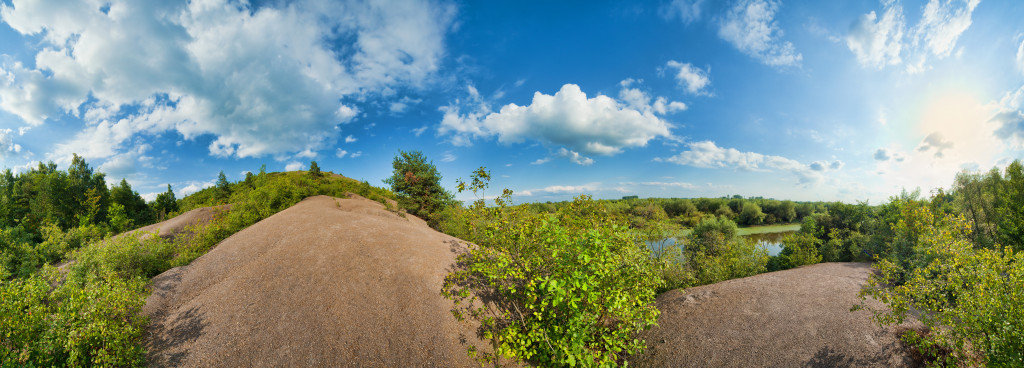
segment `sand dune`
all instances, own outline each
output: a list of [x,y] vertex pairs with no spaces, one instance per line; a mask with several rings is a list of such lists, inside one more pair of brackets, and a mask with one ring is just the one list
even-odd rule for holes
[[[668,292],[658,297],[657,304],[662,313],[658,322],[659,326],[644,333],[649,348],[645,354],[631,358],[631,365],[662,367],[906,367],[915,365],[895,333],[896,328],[880,328],[873,323],[867,311],[849,312],[850,307],[860,301],[856,295],[872,271],[868,263],[823,263],[790,270],[769,273],[693,288]],[[881,307],[880,303],[872,301],[874,307]]]
[[150,366],[472,366],[459,337],[473,336],[474,327],[457,323],[449,313],[452,304],[439,295],[444,276],[455,259],[456,239],[433,230],[415,216],[402,217],[386,210],[381,204],[354,195],[344,200],[323,196],[309,198],[234,235],[192,263],[155,276],[143,313],[152,317],[145,339]]

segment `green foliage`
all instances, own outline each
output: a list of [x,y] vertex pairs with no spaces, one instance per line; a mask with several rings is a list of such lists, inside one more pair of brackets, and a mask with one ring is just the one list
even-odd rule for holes
[[311,161],[310,166],[308,173],[311,177],[318,178],[322,176],[323,175],[316,161]]
[[721,217],[704,219],[691,231],[684,248],[684,256],[694,274],[696,284],[708,284],[730,279],[754,275],[765,271],[769,258],[766,251],[747,241],[738,235],[736,224],[727,218]]
[[440,184],[441,176],[432,162],[428,162],[425,156],[419,151],[400,151],[393,161],[393,171],[392,176],[384,180],[398,196],[398,201],[400,205],[411,213],[425,219],[432,224],[436,224],[439,212],[454,201],[453,195],[444,189]]
[[[461,267],[447,276],[442,294],[456,303],[452,313],[459,319],[469,318],[481,323],[482,336],[492,344],[490,352],[473,346],[469,352],[483,363],[508,359],[546,366],[599,366],[618,365],[624,355],[639,352],[645,344],[634,337],[636,333],[653,325],[659,313],[653,304],[655,292],[662,282],[645,249],[629,229],[604,212],[601,205],[584,195],[552,214],[532,212],[528,206],[509,206],[510,191],[506,190],[493,207],[486,207],[481,199],[469,208],[448,211],[441,227],[470,242],[468,251],[458,257]],[[486,180],[468,185],[474,191],[484,189]]]
[[219,171],[218,177],[215,188],[214,196],[217,201],[221,203],[227,202],[230,197],[231,193],[231,189],[228,181],[223,171]]
[[739,215],[738,222],[739,224],[750,225],[757,225],[761,224],[764,220],[766,216],[758,205],[753,203],[744,203],[742,209]]
[[153,209],[156,213],[159,220],[167,219],[169,214],[176,212],[179,208],[173,191],[169,183],[167,186],[167,191],[162,193],[158,194],[153,204]]
[[783,245],[779,257],[779,269],[788,269],[806,265],[816,264],[822,261],[822,257],[818,251],[820,240],[806,233],[798,233],[785,236],[782,241]]
[[30,277],[0,282],[0,366],[139,366],[143,364],[144,352],[140,343],[147,320],[140,313],[146,297],[145,282],[141,279],[124,280],[117,278],[97,279],[79,283],[73,282],[60,283],[60,277],[56,269],[50,267]]
[[[888,304],[889,310],[873,310],[875,318],[880,324],[898,324],[905,320],[911,310],[920,311],[916,314],[927,328],[926,335],[912,330],[903,338],[935,361],[935,365],[975,365],[995,367],[1018,367],[1024,365],[1024,254],[1009,247],[975,248],[970,237],[972,225],[963,216],[950,216],[940,222],[922,221],[907,224],[919,237],[914,252],[919,265],[908,271],[899,264],[888,260],[881,261],[876,267],[881,272],[872,278],[862,292],[862,299],[869,296]],[[920,219],[933,217],[928,206],[914,209]]]

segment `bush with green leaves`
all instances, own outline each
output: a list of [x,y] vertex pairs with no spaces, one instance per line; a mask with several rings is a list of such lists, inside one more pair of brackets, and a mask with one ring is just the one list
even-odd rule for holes
[[[972,225],[960,215],[947,217],[939,221],[916,221],[903,224],[918,237],[913,250],[911,269],[906,269],[903,263],[883,259],[875,265],[879,273],[871,278],[861,294],[862,298],[872,297],[888,305],[888,309],[872,310],[875,320],[882,325],[901,324],[911,312],[925,325],[927,333],[910,330],[903,338],[932,359],[934,365],[963,366],[1024,367],[1024,254],[1010,247],[976,248],[972,242]],[[927,206],[913,208],[912,217],[919,219],[929,219],[935,217]],[[863,303],[855,308],[862,308],[867,304]]]
[[510,191],[506,190],[493,207],[485,207],[482,200],[444,220],[461,224],[446,224],[443,228],[461,230],[452,234],[470,242],[468,251],[457,258],[461,267],[446,277],[442,294],[456,303],[452,313],[459,319],[471,319],[480,322],[482,338],[491,343],[489,349],[470,347],[470,353],[482,363],[495,363],[508,359],[546,366],[607,366],[619,364],[625,355],[637,353],[645,347],[644,342],[636,339],[636,333],[655,324],[659,312],[654,305],[655,291],[662,283],[645,247],[627,227],[604,212],[602,207],[585,195],[553,214],[532,212],[527,206],[509,206]]
[[684,247],[684,256],[693,273],[697,284],[708,284],[731,279],[750,276],[760,273],[765,272],[769,258],[766,250],[761,248],[739,236],[736,224],[724,216],[710,218],[706,218],[693,228]]
[[58,271],[52,267],[48,267],[30,277],[0,282],[0,366],[142,366],[144,361],[144,351],[140,343],[147,319],[139,313],[146,299],[145,280],[141,278],[123,279],[112,277],[61,283]]
[[821,241],[810,234],[802,233],[798,233],[785,236],[782,240],[782,250],[778,256],[780,269],[788,269],[806,265],[816,264],[822,261],[822,256],[817,252]]

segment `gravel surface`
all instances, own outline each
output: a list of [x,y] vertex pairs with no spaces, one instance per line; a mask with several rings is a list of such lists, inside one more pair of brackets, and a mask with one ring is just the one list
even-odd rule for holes
[[159,230],[159,237],[166,239],[173,239],[180,235],[184,235],[189,226],[205,224],[214,218],[217,214],[230,210],[231,204],[218,206],[197,208],[186,212],[165,221],[150,225],[124,233],[118,236],[130,235],[140,233],[147,233]]
[[169,270],[153,279],[152,292],[142,312],[151,317],[145,338],[149,366],[183,366],[187,367],[248,366],[426,366],[459,367],[476,365],[467,356],[463,338],[475,343],[474,326],[457,323],[450,313],[451,303],[440,296],[442,282],[459,248],[454,238],[434,231],[413,215],[402,216],[385,210],[381,204],[354,195],[346,200],[317,195],[233,235],[189,265]]
[[[649,347],[643,355],[632,357],[630,365],[661,367],[909,367],[918,365],[910,357],[908,349],[898,340],[897,327],[882,328],[873,323],[867,311],[850,312],[850,307],[859,302],[858,292],[872,271],[869,263],[823,263],[790,270],[768,273],[692,288],[667,292],[656,298],[661,315],[657,327],[643,333]],[[870,300],[874,307],[881,308],[881,303]],[[920,325],[908,323],[905,327]]]

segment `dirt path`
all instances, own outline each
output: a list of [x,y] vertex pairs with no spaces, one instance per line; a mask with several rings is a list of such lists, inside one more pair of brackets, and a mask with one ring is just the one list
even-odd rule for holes
[[356,196],[344,200],[319,195],[305,200],[234,235],[189,265],[170,270],[153,279],[153,294],[148,298],[143,312],[151,317],[145,341],[150,366],[216,367],[221,366],[428,366],[457,367],[473,365],[459,337],[473,338],[473,327],[456,323],[450,313],[451,303],[439,296],[443,278],[454,261],[455,239],[430,229],[422,220],[410,215],[403,217],[385,210],[381,204]]
[[[775,272],[662,294],[656,302],[662,313],[658,322],[659,326],[644,333],[649,348],[645,354],[631,358],[631,365],[659,367],[905,367],[914,365],[896,336],[895,328],[879,328],[870,319],[870,313],[865,311],[849,312],[851,306],[860,301],[856,294],[871,273],[870,263],[823,263],[790,270]],[[880,307],[880,303],[872,301],[873,305]]]

